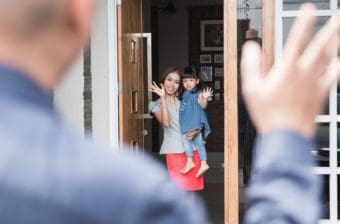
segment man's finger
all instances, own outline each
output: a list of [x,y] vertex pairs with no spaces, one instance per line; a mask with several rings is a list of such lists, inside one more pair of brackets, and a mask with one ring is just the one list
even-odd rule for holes
[[322,89],[325,89],[326,91],[335,83],[339,80],[340,76],[340,59],[338,58],[334,58],[330,64],[325,75],[321,78],[321,81]]
[[315,10],[314,5],[310,3],[302,4],[301,10],[292,27],[290,31],[287,39],[285,45],[285,49],[283,55],[284,59],[288,65],[290,64],[298,59],[304,50],[306,45],[310,39],[311,34],[313,30],[313,26],[315,22],[315,18],[313,15],[313,10]]
[[241,64],[241,69],[242,85],[248,87],[252,86],[256,86],[261,79],[262,68],[262,59],[260,46],[255,42],[250,41],[250,42],[245,43],[244,47],[243,45]]
[[337,52],[337,48],[339,43],[340,23],[339,17],[334,17],[328,21],[326,25],[318,32],[302,55],[299,61],[300,67],[303,69],[308,68],[308,71],[306,71],[309,75],[313,75],[316,77],[322,75],[327,68],[330,62]]

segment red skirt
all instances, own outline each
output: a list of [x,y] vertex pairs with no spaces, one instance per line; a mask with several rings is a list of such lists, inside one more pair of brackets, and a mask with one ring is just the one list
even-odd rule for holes
[[166,162],[168,171],[171,178],[182,190],[190,191],[194,191],[203,190],[204,188],[204,181],[203,176],[196,178],[196,175],[198,170],[200,166],[200,161],[197,150],[195,152],[194,150],[194,155],[193,159],[194,159],[195,166],[191,171],[186,174],[181,174],[180,171],[185,165],[186,161],[186,157],[185,153],[169,154],[166,155]]

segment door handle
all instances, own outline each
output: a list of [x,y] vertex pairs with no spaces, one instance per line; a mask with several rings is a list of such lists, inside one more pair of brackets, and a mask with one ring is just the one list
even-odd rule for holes
[[[132,33],[131,36],[136,37],[142,38],[146,38],[147,44],[147,84],[149,87],[152,83],[152,34],[150,33]],[[152,101],[152,94],[149,90],[148,95],[148,102]]]

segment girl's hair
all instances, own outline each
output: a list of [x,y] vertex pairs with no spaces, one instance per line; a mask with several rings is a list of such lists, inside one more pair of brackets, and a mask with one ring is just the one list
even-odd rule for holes
[[165,80],[170,73],[177,73],[179,75],[180,79],[181,82],[182,78],[182,72],[179,68],[175,67],[170,67],[168,68],[164,71],[163,72],[160,77],[159,82],[162,84],[164,84]]
[[183,69],[182,79],[190,78],[199,79],[199,76],[197,70],[192,66],[188,66]]

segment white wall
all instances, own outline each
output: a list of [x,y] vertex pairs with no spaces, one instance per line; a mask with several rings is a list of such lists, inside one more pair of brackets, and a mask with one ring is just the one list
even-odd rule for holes
[[[91,62],[92,84],[92,136],[96,139],[114,146],[118,146],[118,105],[117,60],[116,56],[117,50],[116,29],[117,31],[116,18],[116,2],[112,0],[100,0],[96,2],[95,18],[93,24],[93,29],[91,35]],[[84,103],[83,94],[84,88],[83,65],[83,58],[81,55],[78,60],[69,72],[69,74],[58,87],[54,90],[54,101],[55,105],[68,122],[80,133],[84,133]]]
[[91,59],[92,81],[92,124],[93,136],[95,140],[104,141],[112,146],[118,146],[118,87],[117,70],[118,66],[117,59],[117,45],[116,2],[112,0],[102,0],[97,1],[95,19],[93,23],[93,29],[91,35]]
[[54,90],[54,105],[64,118],[79,134],[83,134],[84,130],[84,113],[83,88],[84,84],[83,73],[83,59],[82,54],[67,73],[67,74],[62,81]]

